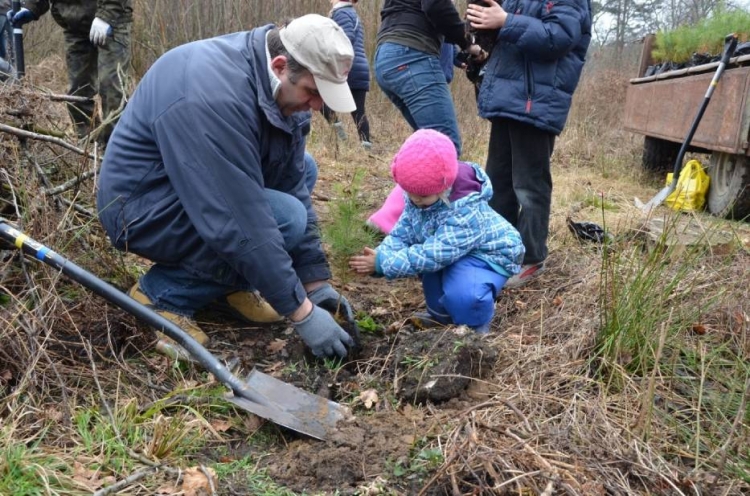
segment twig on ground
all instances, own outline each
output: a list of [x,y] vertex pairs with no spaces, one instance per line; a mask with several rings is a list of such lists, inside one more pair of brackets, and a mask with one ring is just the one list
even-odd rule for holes
[[45,188],[42,193],[49,196],[53,196],[66,191],[74,187],[79,184],[83,181],[90,178],[95,176],[97,172],[96,167],[94,169],[83,173],[74,178],[59,185],[51,188]]
[[201,471],[206,477],[208,481],[209,485],[210,493],[208,493],[212,496],[215,496],[216,494],[215,486],[211,472],[208,470],[206,468],[202,463],[199,467]]
[[31,132],[18,128],[0,123],[0,131],[15,135],[23,138],[27,138],[52,143],[92,159],[96,159],[94,155],[59,138]]
[[49,93],[45,91],[34,92],[30,91],[22,91],[21,93],[25,95],[32,96],[43,96],[48,98],[52,101],[68,102],[77,103],[87,103],[92,101],[92,98],[80,96],[61,94]]
[[111,485],[97,491],[92,496],[105,496],[116,493],[125,488],[151,474],[155,473],[159,468],[151,466],[140,469],[129,476]]
[[76,211],[89,217],[90,218],[95,219],[97,218],[97,214],[71,201],[64,198],[60,198],[60,201],[67,206],[68,206]]

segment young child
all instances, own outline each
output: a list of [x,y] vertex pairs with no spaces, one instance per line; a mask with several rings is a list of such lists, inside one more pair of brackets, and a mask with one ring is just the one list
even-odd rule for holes
[[502,217],[489,207],[488,201],[492,196],[492,188],[487,176],[477,164],[458,162],[455,147],[447,136],[433,130],[422,129],[417,131],[406,140],[392,161],[391,169],[394,180],[405,192],[406,206],[394,228],[376,250],[366,247],[361,255],[351,257],[349,265],[357,273],[382,275],[389,279],[421,275],[428,313],[419,313],[412,319],[420,326],[456,324],[469,326],[479,333],[487,333],[494,313],[494,301],[508,278],[519,272],[525,250],[518,232]]

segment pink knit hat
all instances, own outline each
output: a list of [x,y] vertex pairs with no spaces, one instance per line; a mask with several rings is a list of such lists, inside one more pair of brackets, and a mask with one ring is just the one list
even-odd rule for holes
[[420,129],[413,133],[404,143],[392,161],[391,168],[392,175],[396,183],[409,193],[421,196],[427,196],[441,193],[452,186],[456,178],[458,170],[457,152],[452,142],[445,134],[429,129]]

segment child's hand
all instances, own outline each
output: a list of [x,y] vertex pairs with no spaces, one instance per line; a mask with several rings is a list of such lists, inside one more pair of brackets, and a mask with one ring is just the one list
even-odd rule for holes
[[375,272],[376,250],[368,247],[364,247],[362,255],[358,255],[350,257],[349,265],[352,270],[359,274],[371,274]]

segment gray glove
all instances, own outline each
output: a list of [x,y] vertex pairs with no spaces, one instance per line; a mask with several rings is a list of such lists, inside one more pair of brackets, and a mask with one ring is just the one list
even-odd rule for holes
[[346,357],[348,353],[347,347],[353,346],[355,341],[340,327],[329,313],[316,305],[315,304],[311,313],[301,321],[294,323],[294,327],[302,339],[311,349],[315,356],[322,356],[331,357],[336,355],[342,358]]
[[340,295],[330,284],[326,283],[308,293],[308,297],[313,304],[317,305],[334,314],[339,314],[348,321],[354,321],[354,315],[351,307],[347,299]]
[[335,315],[340,315],[339,322],[345,321],[347,325],[344,329],[353,339],[355,348],[357,351],[361,346],[360,330],[354,315],[354,313],[348,300],[339,293],[329,284],[325,283],[309,293],[308,296],[312,303]]

